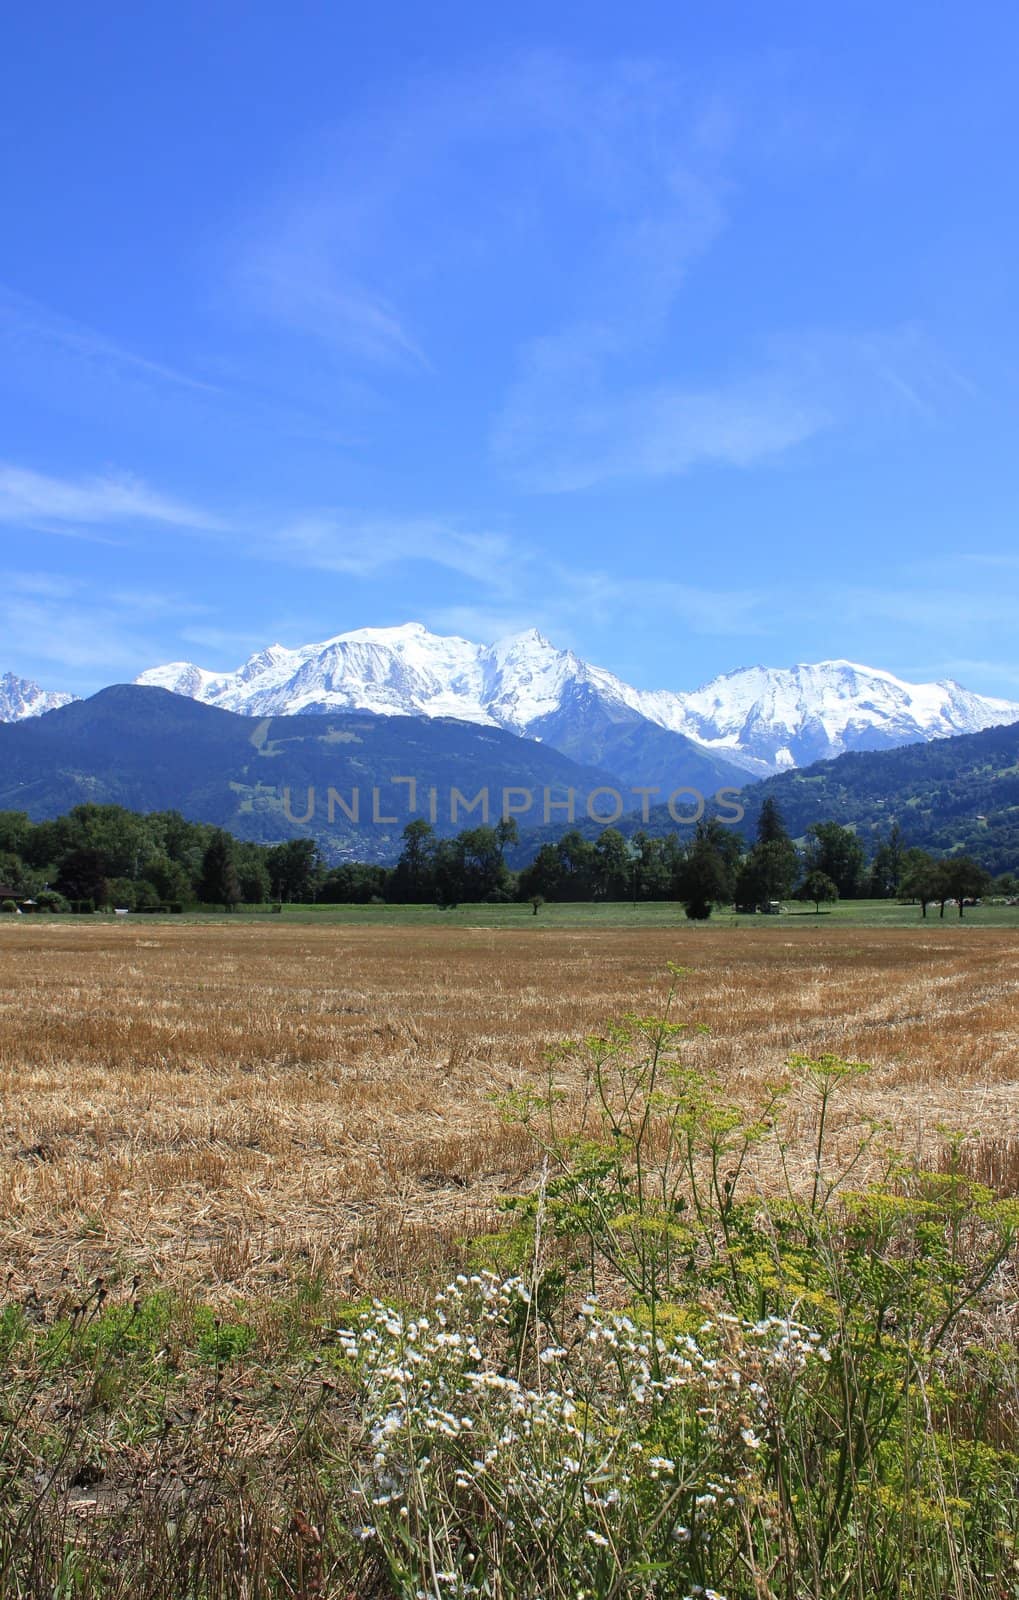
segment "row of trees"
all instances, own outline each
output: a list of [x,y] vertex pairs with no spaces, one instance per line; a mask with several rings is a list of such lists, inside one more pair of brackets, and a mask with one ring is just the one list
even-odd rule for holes
[[133,910],[200,903],[218,904],[263,903],[273,900],[311,898],[322,867],[315,842],[304,838],[271,847],[240,841],[209,825],[189,822],[175,811],[141,814],[113,805],[84,804],[56,820],[32,823],[24,811],[0,812],[0,884],[19,899],[33,899],[44,905],[118,906]]
[[232,907],[242,903],[297,902],[437,901],[441,903],[514,897],[518,886],[505,861],[505,850],[518,841],[515,822],[467,830],[454,839],[439,839],[426,821],[412,821],[404,831],[404,849],[395,868],[359,862],[327,868],[313,839],[300,837],[272,846],[242,841],[211,825],[190,823],[177,812],[137,814],[119,806],[84,804],[57,820],[33,824],[25,812],[0,812],[0,883],[15,902],[30,899],[57,910],[66,905],[142,909],[199,904]]
[[[531,863],[514,873],[506,859],[519,842],[514,820],[464,830],[454,838],[440,838],[425,820],[412,820],[403,831],[401,856],[393,867],[359,862],[326,867],[313,839],[301,838],[270,846],[240,841],[209,825],[188,822],[176,812],[137,814],[116,806],[81,805],[58,820],[33,824],[24,812],[0,812],[0,883],[14,894],[57,906],[67,903],[135,909],[201,903],[218,906],[268,902],[439,903],[511,901],[663,900],[683,902],[691,917],[705,917],[719,904],[753,909],[797,895],[816,906],[861,895],[917,900],[926,916],[928,906],[975,898],[991,887],[987,874],[966,857],[938,859],[905,846],[897,826],[877,846],[869,862],[855,832],[834,822],[814,823],[800,849],[790,838],[773,798],[763,804],[749,847],[735,830],[714,819],[702,819],[688,839],[639,831],[629,838],[610,826],[593,839],[575,829],[542,846]],[[1015,892],[1015,882],[999,880],[1001,892]]]

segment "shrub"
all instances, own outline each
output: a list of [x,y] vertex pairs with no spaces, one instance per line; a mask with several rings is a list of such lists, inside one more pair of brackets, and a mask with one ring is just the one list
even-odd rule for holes
[[16,902],[11,899],[5,899],[0,904],[0,913],[11,914],[17,912],[18,908]]
[[818,1335],[780,1318],[750,1324],[730,1316],[700,1321],[695,1334],[679,1331],[654,1339],[639,1319],[602,1310],[590,1299],[577,1307],[565,1345],[551,1340],[528,1284],[483,1274],[460,1278],[436,1298],[427,1315],[411,1316],[380,1305],[341,1338],[357,1372],[366,1436],[360,1487],[366,1520],[360,1536],[380,1550],[395,1593],[401,1597],[498,1595],[506,1600],[583,1595],[704,1593],[720,1551],[738,1540],[741,1524],[756,1517],[766,1491],[760,1467],[765,1436],[796,1403],[796,1384],[810,1368],[829,1359]]
[[69,908],[69,904],[65,897],[55,890],[42,890],[35,897],[38,908],[45,911],[54,912],[66,912]]

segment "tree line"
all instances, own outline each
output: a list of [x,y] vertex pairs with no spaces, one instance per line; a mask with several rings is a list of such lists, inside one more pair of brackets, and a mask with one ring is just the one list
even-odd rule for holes
[[311,887],[320,862],[314,841],[300,840],[273,847],[238,840],[211,825],[189,822],[176,811],[139,814],[117,805],[80,804],[60,818],[33,823],[23,811],[0,811],[0,885],[16,905],[29,899],[44,908],[156,910],[198,904],[266,903],[275,898],[295,897]]
[[530,902],[536,913],[544,901],[670,901],[683,903],[689,917],[700,920],[721,904],[752,912],[796,896],[820,909],[838,899],[896,897],[939,908],[979,897],[992,889],[1009,896],[1019,891],[1011,874],[993,880],[966,855],[938,858],[906,845],[896,823],[868,857],[854,830],[831,821],[811,824],[799,846],[790,838],[776,801],[766,799],[751,842],[716,819],[702,819],[687,839],[640,830],[629,837],[608,826],[593,840],[574,829],[541,846],[531,863],[514,872],[506,859],[520,841],[514,820],[464,830],[453,838],[439,837],[428,822],[416,818],[403,829],[401,854],[394,866],[355,862],[328,866],[312,838],[297,838],[273,846],[242,841],[211,825],[190,822],[174,811],[140,814],[115,805],[82,804],[56,820],[33,823],[25,812],[0,812],[0,881],[9,909],[31,899],[41,908],[157,910],[197,905],[224,907],[271,903],[403,903]]

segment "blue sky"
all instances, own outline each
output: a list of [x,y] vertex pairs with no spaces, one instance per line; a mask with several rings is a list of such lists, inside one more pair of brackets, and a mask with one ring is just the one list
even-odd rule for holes
[[256,648],[411,620],[484,640],[531,625],[643,687],[689,688],[732,667],[846,656],[917,678],[950,675],[981,691],[1019,696],[1017,491],[1019,402],[1016,9],[1001,3],[531,5],[119,4],[11,10],[0,65],[0,571],[6,592],[0,667],[83,693],[170,658],[230,669]]

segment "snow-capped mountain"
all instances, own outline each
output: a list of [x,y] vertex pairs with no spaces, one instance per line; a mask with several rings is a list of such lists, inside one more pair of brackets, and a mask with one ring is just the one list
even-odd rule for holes
[[[1019,703],[978,695],[951,680],[913,685],[887,672],[842,659],[781,669],[754,667],[725,674],[692,693],[682,695],[682,729],[688,736],[732,760],[765,765],[771,772],[802,766],[852,750],[874,750],[967,733],[1019,720]],[[644,696],[644,714],[654,717],[656,696]],[[659,715],[664,722],[676,697],[668,695]]]
[[782,669],[755,667],[728,673],[691,692],[639,690],[530,630],[488,645],[432,634],[418,623],[385,629],[361,629],[292,650],[275,644],[253,656],[234,673],[216,674],[182,661],[143,672],[138,684],[162,687],[226,709],[261,716],[341,710],[454,717],[541,739],[578,760],[608,766],[629,781],[655,782],[696,755],[709,759],[718,782],[731,781],[735,770],[760,776],[855,749],[876,749],[963,733],[1019,720],[1019,703],[975,695],[952,681],[911,685],[887,672],[839,660]]
[[178,662],[146,671],[135,681],[140,685],[162,687],[228,709],[261,716],[353,709],[378,713],[450,716],[524,734],[533,722],[559,707],[567,685],[587,680],[624,699],[635,693],[610,674],[587,665],[569,651],[559,651],[534,630],[483,647],[460,638],[433,635],[418,623],[400,627],[356,630],[321,643],[290,649],[275,644],[253,656],[234,673],[216,675],[190,663]]
[[76,697],[68,693],[48,691],[43,690],[38,683],[9,673],[0,676],[0,722],[14,722],[37,716],[71,703]]

